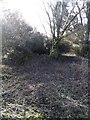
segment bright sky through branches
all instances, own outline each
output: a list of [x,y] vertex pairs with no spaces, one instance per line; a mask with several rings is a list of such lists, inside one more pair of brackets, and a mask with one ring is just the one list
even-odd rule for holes
[[[44,28],[43,28],[42,23],[42,21],[47,29],[47,31],[49,30],[47,22],[48,22],[46,18],[47,17],[45,11],[44,7],[43,2],[47,4],[48,3],[51,1],[51,2],[55,2],[59,0],[3,0],[4,2],[3,7],[6,9],[16,9],[20,10],[20,13],[21,11],[23,17],[27,23],[34,27],[36,27],[38,31],[43,32],[44,32]],[[71,0],[64,0],[64,2],[68,2],[71,1]],[[77,0],[72,0],[74,2]]]
[[[41,31],[39,32],[44,32],[44,30],[42,26],[42,22],[41,24],[42,20],[40,19],[45,17],[45,12],[43,6],[43,0],[3,0],[4,2],[4,6],[2,6],[6,9],[17,9],[21,11],[19,12],[21,12],[23,17],[27,23],[37,28],[37,30]],[[49,2],[49,0],[44,0],[44,2]]]
[[7,9],[16,9],[20,10],[21,14],[22,12],[23,17],[27,23],[31,25],[32,26],[36,27],[38,31],[39,30],[41,32],[45,32],[43,26],[42,27],[42,22],[44,23],[45,29],[46,27],[48,32],[49,30],[49,28],[47,22],[48,24],[48,20],[46,19],[47,17],[47,15],[46,15],[44,7],[43,2],[47,4],[47,3],[51,2],[55,2],[59,0],[3,0],[4,2],[4,8]]

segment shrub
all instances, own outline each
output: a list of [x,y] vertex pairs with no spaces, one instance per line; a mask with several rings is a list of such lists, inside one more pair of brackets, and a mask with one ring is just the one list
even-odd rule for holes
[[63,41],[61,41],[57,46],[57,47],[59,54],[66,53],[70,51],[70,46],[69,42]]
[[24,46],[16,46],[13,52],[9,54],[8,58],[9,58],[10,61],[12,61],[12,63],[19,65],[24,64],[33,54],[30,52],[29,52],[22,47]]
[[34,53],[40,54],[44,54],[45,53],[45,49],[44,44],[41,40],[36,41],[38,40],[31,40],[26,42],[24,47],[28,52],[31,51]]
[[[56,53],[56,57],[62,54],[62,53],[66,53],[70,51],[71,47],[71,44],[67,41],[62,41],[57,45],[56,45],[55,49],[52,50],[51,49],[52,46],[51,41],[52,40],[47,40],[46,45],[47,50],[48,48],[48,53],[53,54],[49,56],[53,56],[54,54],[54,58]],[[49,51],[51,50],[51,52]]]
[[48,54],[49,52],[48,48],[46,48],[45,43],[45,36],[43,36],[43,35],[39,33],[35,33],[34,35],[33,33],[33,37],[32,35],[30,40],[25,42],[24,48],[29,52],[30,50],[32,53],[41,54]]
[[73,49],[76,55],[80,55],[81,53],[81,47],[79,46],[74,46]]
[[75,54],[79,56],[86,57],[88,57],[86,58],[90,57],[89,52],[90,54],[90,45],[88,44],[84,44],[79,47],[74,47]]
[[86,58],[90,57],[89,52],[90,54],[90,44],[85,44],[81,47],[81,51],[80,55],[84,57],[88,57]]
[[4,16],[2,22],[2,34],[3,32],[2,37],[3,41],[2,42],[2,54],[4,55],[8,52],[12,53],[11,52],[11,50],[13,50],[17,45],[21,45],[25,43],[25,41],[30,39],[30,36],[33,32],[33,28],[26,23],[22,17],[22,15],[19,11],[15,11],[7,10],[9,11],[5,11],[3,12]]
[[59,59],[57,58],[60,57],[62,53],[66,53],[70,51],[71,46],[69,42],[65,41],[61,41],[59,44],[54,47],[54,49],[52,49],[51,39],[50,41],[49,39],[46,43],[46,48],[48,48],[49,53],[48,51],[50,57],[55,59]]

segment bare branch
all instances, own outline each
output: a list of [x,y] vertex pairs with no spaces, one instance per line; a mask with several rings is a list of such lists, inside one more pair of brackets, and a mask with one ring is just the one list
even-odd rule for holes
[[72,22],[77,16],[81,11],[81,10],[85,8],[83,6],[80,11],[77,13],[76,14],[69,22],[64,28],[61,34],[61,37],[70,25]]
[[[52,22],[49,13],[46,8],[45,5],[44,5],[45,11],[47,15],[49,20],[50,29],[53,36],[53,28],[52,28]],[[44,4],[44,3],[43,3]]]
[[67,37],[70,35],[75,33],[81,30],[80,28],[79,28],[75,30],[70,32],[70,33],[67,34],[62,36],[62,38]]
[[69,20],[70,17],[75,7],[75,5],[74,5],[68,16],[64,26],[64,29],[67,24],[68,24]]
[[78,9],[81,22],[82,27],[83,26],[83,22],[81,12],[80,8],[77,2],[76,3]]
[[40,21],[44,30],[47,36],[47,32],[45,27],[40,18]]

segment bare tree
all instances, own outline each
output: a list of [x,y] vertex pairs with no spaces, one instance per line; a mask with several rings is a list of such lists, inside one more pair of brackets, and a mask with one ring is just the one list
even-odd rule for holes
[[[68,4],[64,2],[64,0],[63,1],[63,2],[58,1],[55,5],[50,4],[52,3],[48,4],[51,11],[51,13],[45,8],[46,13],[48,17],[50,30],[51,30],[52,38],[51,53],[55,47],[56,48],[57,46],[64,37],[66,34],[67,29],[69,29],[72,24],[72,23],[79,14],[81,18],[81,12],[84,8],[84,6],[83,6],[80,8],[77,3],[78,8],[78,12],[75,12],[73,15],[73,13],[76,3],[72,8],[70,12],[67,7],[68,5]],[[81,22],[83,25],[82,21],[82,17],[81,20]]]

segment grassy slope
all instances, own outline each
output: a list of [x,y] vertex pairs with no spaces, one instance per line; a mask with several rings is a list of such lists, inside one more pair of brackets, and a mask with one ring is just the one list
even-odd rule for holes
[[45,56],[39,56],[34,58],[22,66],[16,66],[18,67],[12,66],[13,67],[1,65],[2,69],[3,76],[7,74],[8,77],[3,77],[3,83],[2,81],[3,89],[3,94],[2,92],[3,100],[1,101],[2,105],[2,111],[1,109],[2,115],[3,115],[7,117],[20,117],[20,118],[24,117],[28,117],[32,116],[36,118],[41,117],[59,117],[57,118],[65,117],[63,118],[70,117],[81,117],[83,118],[88,117],[88,108],[87,101],[88,93],[87,89],[88,85],[88,71],[88,64],[87,60],[81,58],[75,61],[73,61],[69,59],[69,61],[64,61],[64,62],[47,59],[49,58]]

